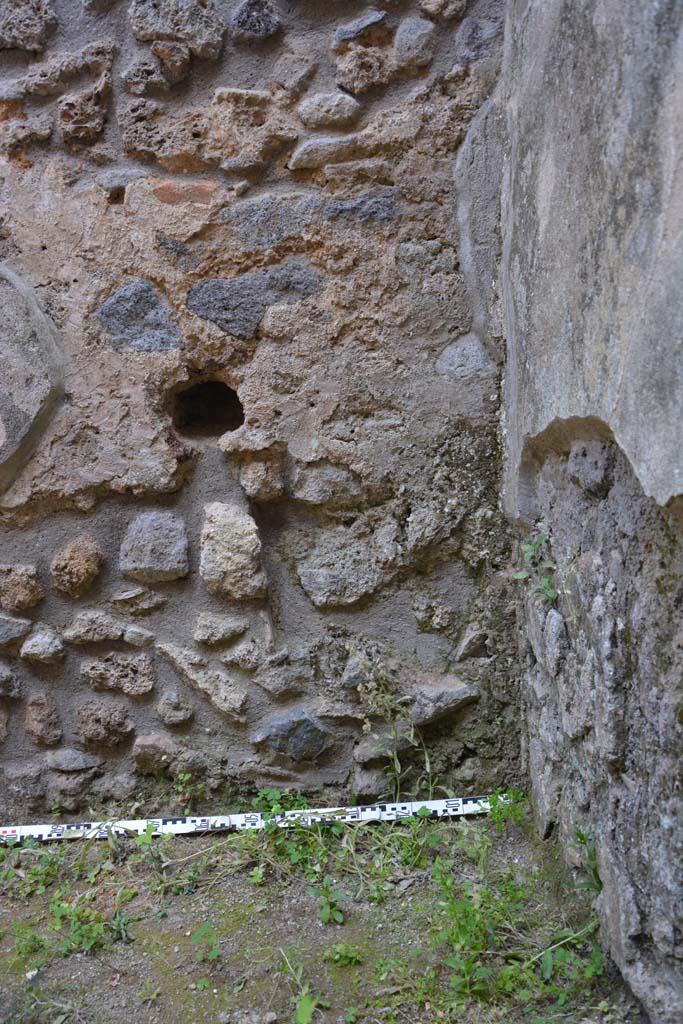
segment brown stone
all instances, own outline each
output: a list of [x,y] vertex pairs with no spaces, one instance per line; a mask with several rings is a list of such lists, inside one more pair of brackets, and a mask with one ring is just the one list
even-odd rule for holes
[[103,131],[108,111],[109,99],[111,91],[111,77],[108,72],[101,75],[95,86],[66,97],[60,101],[58,109],[58,123],[64,142],[68,144],[80,144],[94,141]]
[[76,722],[81,740],[88,746],[96,750],[101,747],[114,747],[118,746],[130,737],[135,730],[125,708],[121,704],[111,701],[95,699],[90,699],[82,702],[76,713]]
[[27,702],[25,717],[25,729],[30,738],[38,745],[52,746],[58,743],[62,736],[62,728],[56,706],[52,699],[44,694],[34,694]]
[[0,603],[5,610],[11,613],[22,611],[32,607],[39,603],[44,598],[44,591],[40,581],[36,567],[32,565],[0,565]]
[[87,591],[99,574],[104,562],[104,557],[94,537],[89,534],[83,534],[72,541],[54,557],[51,567],[52,580],[55,588],[71,597],[79,597]]
[[144,696],[154,689],[154,677],[151,660],[147,655],[130,655],[113,653],[102,659],[95,659],[84,662],[80,669],[81,678],[95,690],[117,690],[128,696],[135,697]]

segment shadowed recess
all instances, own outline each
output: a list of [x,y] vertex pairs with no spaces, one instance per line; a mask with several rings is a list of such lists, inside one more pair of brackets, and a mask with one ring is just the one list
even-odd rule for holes
[[244,422],[244,410],[236,391],[221,381],[213,380],[204,380],[175,393],[172,397],[171,413],[174,426],[179,432],[188,437],[206,437],[219,436],[228,431],[237,430]]

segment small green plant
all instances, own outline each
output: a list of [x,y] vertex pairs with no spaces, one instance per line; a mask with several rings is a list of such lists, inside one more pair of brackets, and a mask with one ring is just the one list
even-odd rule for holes
[[196,989],[199,993],[206,990],[210,987],[211,983],[209,978],[204,977],[197,980]]
[[488,798],[490,819],[496,832],[500,834],[509,822],[518,825],[523,822],[525,810],[529,798],[521,791],[513,788],[505,791],[498,789]]
[[143,833],[135,836],[135,842],[137,847],[144,850],[150,849],[155,840],[154,832],[156,827],[150,822]]
[[197,957],[199,961],[215,961],[220,955],[220,948],[217,935],[210,922],[206,921],[196,930],[192,937],[192,942],[196,949]]
[[16,955],[22,958],[31,958],[30,962],[35,967],[41,965],[50,955],[53,951],[53,945],[50,940],[36,933],[34,929],[22,922],[18,922],[14,925],[15,937],[14,948]]
[[281,948],[280,952],[283,958],[285,967],[295,991],[294,1001],[295,1005],[295,1024],[310,1024],[317,1009],[326,1009],[329,1005],[329,1001],[313,990],[309,982],[305,981],[303,977],[303,965],[294,962],[292,953],[288,956]]
[[282,791],[272,787],[266,787],[259,790],[256,797],[251,801],[254,809],[266,815],[273,816],[280,815],[289,810],[302,810],[307,808],[308,804],[306,799],[303,795],[286,790]]
[[584,869],[587,876],[586,880],[577,884],[576,888],[590,891],[595,893],[596,895],[602,892],[603,884],[599,872],[597,860],[597,854],[595,842],[587,833],[576,827],[574,833],[577,845],[583,849],[583,855]]
[[323,956],[323,961],[331,963],[337,966],[355,966],[361,964],[363,960],[362,954],[358,948],[348,943],[340,942],[324,951]]
[[[365,672],[365,678],[358,686],[358,693],[369,715],[363,726],[364,732],[373,736],[378,744],[378,748],[387,761],[384,771],[389,783],[389,798],[398,803],[404,794],[411,799],[418,799],[423,793],[426,799],[432,799],[437,788],[437,781],[433,774],[430,756],[422,735],[411,717],[410,709],[413,699],[409,694],[400,694],[390,673],[384,664],[376,658],[370,659],[351,647],[348,652],[359,660]],[[422,762],[421,770],[413,764],[415,751],[419,751]],[[373,733],[372,719],[379,719],[379,732]],[[406,791],[406,785],[410,781],[412,790]]]
[[250,880],[254,886],[259,886],[264,885],[266,868],[264,864],[257,864],[250,872]]
[[204,795],[206,791],[205,783],[200,781],[193,781],[193,775],[189,772],[179,772],[175,777],[172,787],[173,793],[178,803],[182,805],[182,813],[188,816]]
[[138,997],[143,1004],[145,1003],[149,1006],[155,1003],[161,994],[161,989],[159,986],[155,986],[152,980],[148,978],[143,981],[142,989],[137,994]]
[[344,914],[338,902],[346,898],[343,892],[332,889],[333,881],[330,875],[325,875],[321,881],[320,886],[309,890],[309,894],[317,897],[319,906],[318,917],[322,924],[342,924],[344,920]]
[[130,924],[140,919],[141,915],[130,915],[119,906],[106,924],[107,933],[111,936],[112,940],[127,943],[133,942],[133,937],[128,929]]
[[476,866],[478,874],[483,877],[488,866],[490,855],[494,845],[494,840],[484,822],[469,822],[464,818],[459,824],[455,838],[455,846]]
[[521,550],[524,564],[524,568],[514,573],[514,579],[528,584],[533,596],[550,606],[557,599],[558,593],[553,584],[553,574],[557,569],[557,564],[546,555],[549,536],[545,533],[539,533],[536,537],[522,543]]
[[92,953],[105,945],[107,936],[107,923],[103,915],[88,905],[88,896],[78,895],[69,899],[69,886],[65,885],[57,890],[50,904],[51,917],[49,927],[62,935],[57,944],[57,950],[60,955],[67,956],[76,953]]

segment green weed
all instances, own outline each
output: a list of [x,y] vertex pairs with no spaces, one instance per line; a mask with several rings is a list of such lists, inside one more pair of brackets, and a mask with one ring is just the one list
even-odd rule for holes
[[220,947],[218,943],[218,938],[212,925],[207,921],[202,924],[195,932],[192,936],[192,943],[196,948],[197,957],[199,961],[213,961],[220,957]]
[[524,568],[514,573],[514,579],[527,583],[533,595],[547,605],[552,605],[559,595],[553,584],[553,575],[558,567],[547,555],[549,536],[545,533],[540,533],[533,538],[521,544]]
[[335,964],[337,966],[354,966],[362,963],[363,959],[361,952],[357,947],[350,944],[342,942],[335,945],[324,951],[323,956],[323,961]]
[[342,924],[344,920],[344,914],[339,903],[346,898],[344,892],[332,889],[333,881],[330,875],[325,875],[321,881],[320,886],[309,890],[309,894],[317,897],[319,908],[318,917],[322,924]]
[[310,1024],[317,1009],[324,1009],[329,1007],[329,1001],[313,989],[310,983],[304,980],[303,973],[303,965],[296,963],[291,951],[289,956],[281,948],[280,952],[284,961],[284,965],[294,989],[295,1024]]

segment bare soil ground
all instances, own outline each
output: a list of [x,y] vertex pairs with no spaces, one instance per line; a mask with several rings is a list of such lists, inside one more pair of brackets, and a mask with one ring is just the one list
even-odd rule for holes
[[235,1024],[333,1024],[421,1024],[456,1020],[468,1024],[634,1024],[642,1019],[600,949],[591,893],[578,893],[554,850],[538,846],[524,823],[477,821],[281,830],[227,836],[62,844],[5,851],[0,866],[0,1023],[7,1024],[118,1024],[122,1021]]

